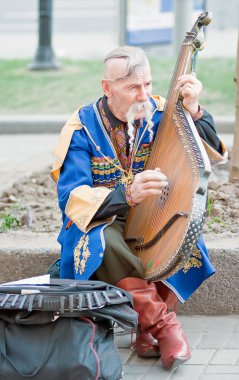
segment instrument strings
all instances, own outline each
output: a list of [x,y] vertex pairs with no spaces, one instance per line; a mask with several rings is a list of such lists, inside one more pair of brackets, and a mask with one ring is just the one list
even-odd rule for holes
[[[159,133],[157,133],[148,163],[147,168],[152,170],[159,166],[158,162],[160,161],[163,168],[166,161],[170,159],[171,162],[177,162],[178,157],[174,157],[178,154],[173,148],[171,142],[175,133],[173,127],[175,127],[172,121],[173,112],[175,112],[175,105],[178,99],[179,94],[179,90],[176,90],[178,79],[179,76],[187,72],[189,64],[190,50],[191,49],[190,45],[187,46],[182,46],[176,66],[172,78],[167,97],[171,104],[167,104],[165,111],[163,111],[167,114],[163,116],[162,123],[159,124]],[[167,201],[166,203],[165,201],[163,207],[158,207],[158,201],[162,195],[163,196],[164,190],[163,188],[163,193],[157,197],[157,201],[151,197],[148,197],[144,202],[144,210],[147,212],[146,221],[144,225],[144,237],[147,233],[152,237],[151,228],[153,232],[159,223],[159,219],[160,217],[164,219],[164,215],[168,213]],[[164,129],[167,123],[165,119],[169,118],[170,128],[167,127],[167,137],[168,143],[166,148],[164,151],[164,157],[158,157],[158,154],[156,153],[157,141],[160,139],[161,133],[160,129]],[[169,178],[170,180],[170,173],[164,173]],[[169,182],[169,187],[172,186]]]
[[[151,235],[150,231],[156,229],[159,223],[159,218],[163,216],[167,210],[167,202],[162,208],[158,206],[159,201],[160,197],[163,197],[163,192],[162,195],[152,196],[154,197],[148,197],[145,201],[144,210],[147,210],[146,219],[144,226],[144,235],[145,237],[147,232],[147,234]],[[160,166],[164,167],[170,155],[173,162],[175,159],[174,152],[170,144],[168,144],[164,153],[166,154],[162,157],[158,157],[154,155],[152,159],[149,162],[149,168],[153,170],[156,167]],[[168,141],[170,142],[173,136],[173,130],[174,129],[170,128],[167,133],[168,137]],[[164,173],[170,180],[170,173]],[[158,163],[159,159],[161,163]],[[164,192],[164,189],[161,190]],[[151,153],[153,153],[153,149]]]
[[[189,244],[194,226],[190,227],[195,203],[195,191],[198,187],[201,170],[197,163],[197,148],[194,144],[194,129],[191,129],[191,118],[181,110],[180,91],[177,86],[179,76],[191,73],[191,59],[196,47],[200,46],[201,36],[198,38],[203,25],[208,25],[207,13],[200,15],[191,32],[187,32],[181,47],[169,90],[164,112],[155,138],[150,156],[145,168],[153,170],[158,166],[168,179],[168,186],[162,189],[162,194],[148,197],[130,212],[128,223],[129,223],[126,235],[129,239],[136,238],[138,244],[135,248],[135,253],[141,260],[144,266],[146,279],[157,279],[176,273],[174,269],[178,270],[182,259],[191,254]],[[180,252],[181,246],[186,251]],[[160,231],[164,232],[159,236]],[[148,248],[143,248],[144,244]]]

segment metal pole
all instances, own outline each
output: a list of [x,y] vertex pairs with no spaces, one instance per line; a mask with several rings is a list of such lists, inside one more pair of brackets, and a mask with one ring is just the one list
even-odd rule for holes
[[119,31],[118,33],[119,45],[122,45],[121,46],[126,44],[126,40],[127,16],[127,0],[117,0],[119,1],[118,5],[119,3]]
[[52,0],[39,0],[39,25],[38,42],[38,46],[35,57],[32,63],[28,67],[29,69],[34,70],[40,70],[57,69],[61,66],[57,63],[52,47]]
[[175,20],[173,32],[173,39],[174,55],[178,55],[179,50],[185,35],[186,31],[190,30],[192,26],[192,21],[193,1],[191,0],[175,0],[174,3],[174,20]]

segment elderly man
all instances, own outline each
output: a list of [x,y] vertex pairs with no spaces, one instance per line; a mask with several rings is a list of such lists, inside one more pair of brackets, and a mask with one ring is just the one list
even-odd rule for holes
[[[64,127],[55,151],[56,157],[52,173],[53,178],[58,182],[59,205],[63,216],[63,224],[58,240],[62,246],[60,264],[60,278],[74,278],[79,280],[96,279],[104,281],[129,291],[133,298],[135,310],[139,313],[139,324],[136,342],[137,354],[144,356],[161,355],[162,366],[168,369],[190,358],[190,352],[187,340],[175,313],[176,298],[170,287],[178,294],[177,286],[172,286],[168,283],[155,283],[144,280],[143,268],[139,258],[133,255],[124,239],[124,228],[128,210],[135,207],[147,197],[160,195],[163,187],[167,186],[167,177],[158,167],[153,170],[144,170],[144,165],[150,153],[153,141],[161,120],[165,100],[159,96],[152,96],[152,81],[150,65],[142,49],[125,46],[111,51],[105,59],[104,76],[102,80],[103,97],[92,103],[77,110]],[[199,95],[203,86],[195,75],[183,75],[177,83],[182,95],[184,107],[188,110],[194,120],[200,136],[219,154],[223,154],[224,148],[216,134],[211,116],[199,107]],[[208,276],[215,270],[210,268]],[[204,250],[198,244],[198,249]]]

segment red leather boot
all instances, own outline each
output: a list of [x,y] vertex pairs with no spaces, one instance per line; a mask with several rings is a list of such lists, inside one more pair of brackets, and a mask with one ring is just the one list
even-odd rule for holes
[[[146,333],[142,332],[141,326],[139,324],[136,335],[136,351],[139,356],[144,357],[160,357],[159,346],[157,340],[154,339],[150,333]],[[159,295],[167,306],[167,312],[172,311],[177,312],[178,308],[178,299],[174,292],[163,283],[161,281],[155,283],[157,291]]]
[[136,351],[139,356],[144,357],[159,357],[160,355],[158,341],[155,339],[153,337],[150,333],[146,333],[142,331],[142,329],[140,325],[138,325],[136,336]]
[[174,292],[162,282],[160,280],[159,282],[155,282],[155,283],[157,290],[158,293],[160,297],[165,303],[167,307],[167,312],[174,311],[176,314],[178,310],[178,299]]
[[167,312],[167,307],[165,303],[158,294],[156,286],[154,283],[149,283],[145,280],[134,278],[126,278],[120,281],[115,285],[129,292],[133,296],[134,309],[139,313],[139,323],[142,332],[151,334],[158,342],[163,367],[169,369],[182,363],[191,357],[190,351],[186,337],[182,329],[180,324],[177,320],[174,312]]

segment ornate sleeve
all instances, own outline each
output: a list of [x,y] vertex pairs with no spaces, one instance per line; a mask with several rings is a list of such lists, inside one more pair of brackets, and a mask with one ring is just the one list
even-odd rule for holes
[[58,194],[59,206],[63,212],[81,231],[86,232],[94,226],[110,220],[103,220],[96,222],[92,222],[93,217],[111,191],[105,187],[92,188],[93,182],[91,173],[90,152],[87,137],[83,129],[74,132],[64,161],[61,170],[58,182]]
[[97,211],[93,218],[93,220],[98,220],[108,218],[114,215],[121,216],[121,217],[125,216],[130,207],[127,202],[125,192],[125,187],[121,186],[115,190],[111,191],[106,198]]

